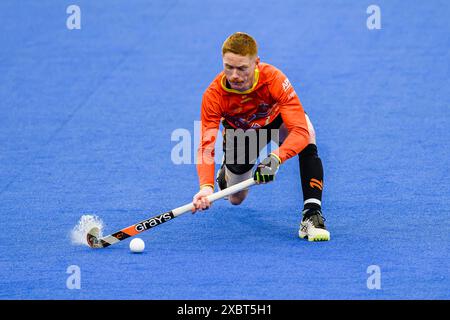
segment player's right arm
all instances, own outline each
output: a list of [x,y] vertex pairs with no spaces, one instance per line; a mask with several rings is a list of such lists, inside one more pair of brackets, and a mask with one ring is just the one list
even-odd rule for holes
[[221,117],[220,98],[211,88],[205,91],[203,96],[201,108],[201,127],[199,147],[197,153],[197,171],[199,179],[200,190],[193,198],[194,210],[192,211],[207,209],[210,207],[210,203],[206,197],[214,192],[214,162],[215,150],[214,150],[217,134],[220,124]]

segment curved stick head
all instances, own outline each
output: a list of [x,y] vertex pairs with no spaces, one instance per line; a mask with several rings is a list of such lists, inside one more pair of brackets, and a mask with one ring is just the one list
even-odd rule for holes
[[99,232],[100,232],[99,228],[95,227],[93,227],[93,228],[89,230],[86,237],[88,245],[92,248],[101,248],[103,247],[102,243],[98,237],[99,237]]

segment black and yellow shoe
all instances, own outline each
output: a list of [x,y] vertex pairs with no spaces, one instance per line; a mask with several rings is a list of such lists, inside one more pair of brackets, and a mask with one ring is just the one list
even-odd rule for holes
[[223,164],[220,169],[218,171],[216,177],[216,181],[220,190],[226,189],[227,187],[227,183],[225,179],[225,169]]
[[322,215],[321,211],[317,209],[308,209],[303,211],[303,218],[300,225],[299,233],[299,237],[303,239],[308,239],[308,241],[330,241],[330,233],[326,228],[324,223],[325,219]]
[[[217,173],[216,177],[216,181],[218,185],[219,189],[219,190],[223,190],[227,188],[227,183],[225,177],[225,166],[223,163]],[[225,200],[228,200],[228,197],[224,197]]]

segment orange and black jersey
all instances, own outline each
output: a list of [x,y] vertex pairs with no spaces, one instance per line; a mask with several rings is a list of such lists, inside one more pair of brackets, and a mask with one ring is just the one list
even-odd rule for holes
[[273,152],[278,155],[282,162],[296,155],[304,149],[308,143],[309,135],[304,111],[300,101],[294,89],[286,76],[279,70],[273,66],[265,63],[260,63],[255,70],[254,82],[252,88],[244,92],[227,88],[225,75],[222,71],[208,87],[203,96],[201,108],[201,136],[199,145],[197,170],[201,186],[206,185],[214,186],[214,146],[221,119],[225,119],[231,127],[244,129],[258,129],[269,124],[280,114],[289,134],[281,146]]

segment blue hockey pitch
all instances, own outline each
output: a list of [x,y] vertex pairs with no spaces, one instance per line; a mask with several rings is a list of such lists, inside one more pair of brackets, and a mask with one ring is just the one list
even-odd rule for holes
[[[368,1],[349,1],[252,1],[242,0],[212,1],[71,1],[81,9],[81,29],[66,28],[68,1],[24,1],[4,0],[0,2],[0,205],[2,231],[0,235],[0,299],[449,299],[450,163],[450,6],[448,1],[376,1],[381,11],[381,30],[369,30],[366,25]],[[251,188],[249,198],[239,207],[220,200],[208,212],[184,215],[141,235],[147,246],[143,255],[131,254],[128,240],[100,251],[71,244],[69,232],[83,214],[96,214],[104,220],[106,234],[190,202],[198,188],[195,164],[174,164],[171,154],[177,142],[170,138],[175,130],[184,129],[194,137],[195,121],[199,120],[202,93],[222,67],[220,51],[223,40],[234,31],[246,31],[258,40],[260,60],[275,65],[288,75],[316,129],[318,149],[326,171],[323,210],[332,239],[322,243],[310,243],[297,238],[302,200],[297,159],[286,161],[273,184]],[[72,265],[80,269],[80,289],[68,289]],[[379,270],[379,287],[371,290],[372,270]]]

